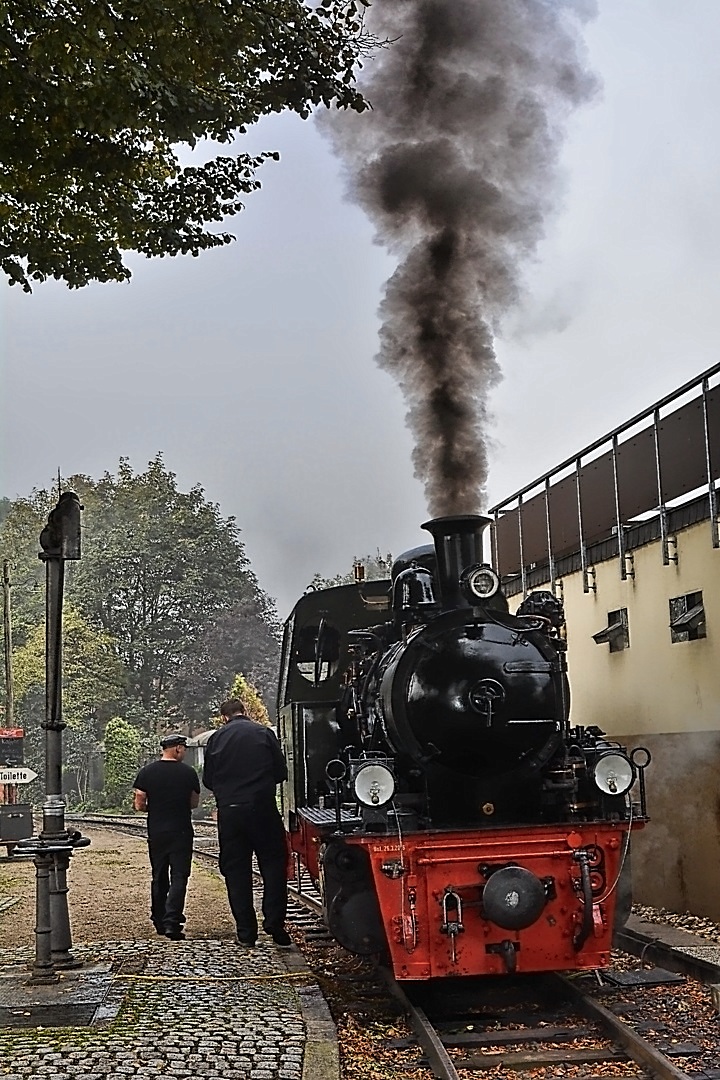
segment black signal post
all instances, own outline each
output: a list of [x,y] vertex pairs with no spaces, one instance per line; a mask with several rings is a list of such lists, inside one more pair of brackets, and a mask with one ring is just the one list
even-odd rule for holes
[[45,797],[42,809],[42,829],[39,836],[18,843],[17,848],[33,856],[36,869],[36,951],[31,982],[54,982],[58,979],[57,969],[79,966],[80,962],[70,954],[72,944],[67,897],[67,871],[73,850],[89,845],[90,840],[76,831],[67,831],[65,820],[65,801],[62,793],[63,731],[66,726],[62,713],[62,620],[65,560],[79,560],[81,556],[80,500],[74,492],[64,492],[49,516],[47,524],[40,534],[40,558],[46,566],[46,670],[45,719],[42,725],[45,732]]

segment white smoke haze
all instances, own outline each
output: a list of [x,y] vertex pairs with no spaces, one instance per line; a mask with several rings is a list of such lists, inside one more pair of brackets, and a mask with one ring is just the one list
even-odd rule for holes
[[501,377],[493,342],[501,318],[518,300],[521,269],[543,236],[543,224],[558,199],[558,156],[569,112],[592,96],[598,83],[585,66],[581,24],[596,11],[593,3],[575,0],[374,0],[367,15],[367,30],[392,43],[367,62],[359,82],[373,109],[363,114],[329,113],[320,120],[346,167],[349,196],[365,209],[376,228],[376,240],[400,257],[398,268],[387,283],[381,306],[379,366],[396,377],[408,405],[407,422],[414,436],[414,473],[423,483],[431,515],[476,512],[484,507],[487,472],[488,393]]

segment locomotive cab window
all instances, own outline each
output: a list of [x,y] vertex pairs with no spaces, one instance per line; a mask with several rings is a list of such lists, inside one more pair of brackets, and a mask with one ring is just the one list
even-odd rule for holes
[[705,615],[702,592],[698,591],[675,598],[670,599],[669,603],[671,638],[673,643],[696,640],[707,636]]
[[313,622],[302,627],[297,633],[294,657],[299,673],[312,684],[317,685],[327,680],[337,671],[340,652],[340,637],[337,629],[322,616],[319,622]]

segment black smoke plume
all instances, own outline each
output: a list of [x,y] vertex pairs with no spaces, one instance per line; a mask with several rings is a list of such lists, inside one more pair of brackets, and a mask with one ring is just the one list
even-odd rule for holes
[[366,64],[359,83],[373,110],[364,114],[334,113],[323,122],[347,167],[350,196],[364,208],[377,228],[377,240],[401,257],[398,268],[387,283],[380,310],[382,321],[378,364],[397,378],[409,407],[407,418],[415,439],[414,474],[424,482],[430,513],[436,515],[477,511],[484,504],[487,467],[488,390],[501,378],[493,342],[500,318],[518,298],[520,268],[542,237],[544,220],[557,196],[557,162],[568,112],[591,96],[597,84],[582,63],[581,22],[593,13],[593,4],[580,0],[372,0],[366,30],[391,43]]

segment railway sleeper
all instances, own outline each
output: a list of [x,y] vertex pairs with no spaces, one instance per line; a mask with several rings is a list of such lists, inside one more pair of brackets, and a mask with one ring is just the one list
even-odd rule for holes
[[[460,1048],[468,1046],[508,1046],[531,1042],[563,1042],[591,1036],[594,1032],[589,1028],[567,1027],[544,1027],[533,1029],[501,1029],[483,1032],[468,1031],[452,1033],[439,1032],[443,1045],[450,1048]],[[415,1040],[407,1038],[389,1040],[387,1045],[396,1049],[405,1049],[415,1045]],[[442,1025],[434,1025],[439,1029]]]
[[453,1059],[453,1063],[456,1069],[465,1069],[473,1071],[487,1071],[502,1066],[512,1070],[523,1071],[545,1067],[561,1065],[596,1064],[611,1062],[628,1062],[628,1055],[621,1050],[602,1048],[577,1048],[561,1050],[545,1050],[505,1053],[486,1053]]

